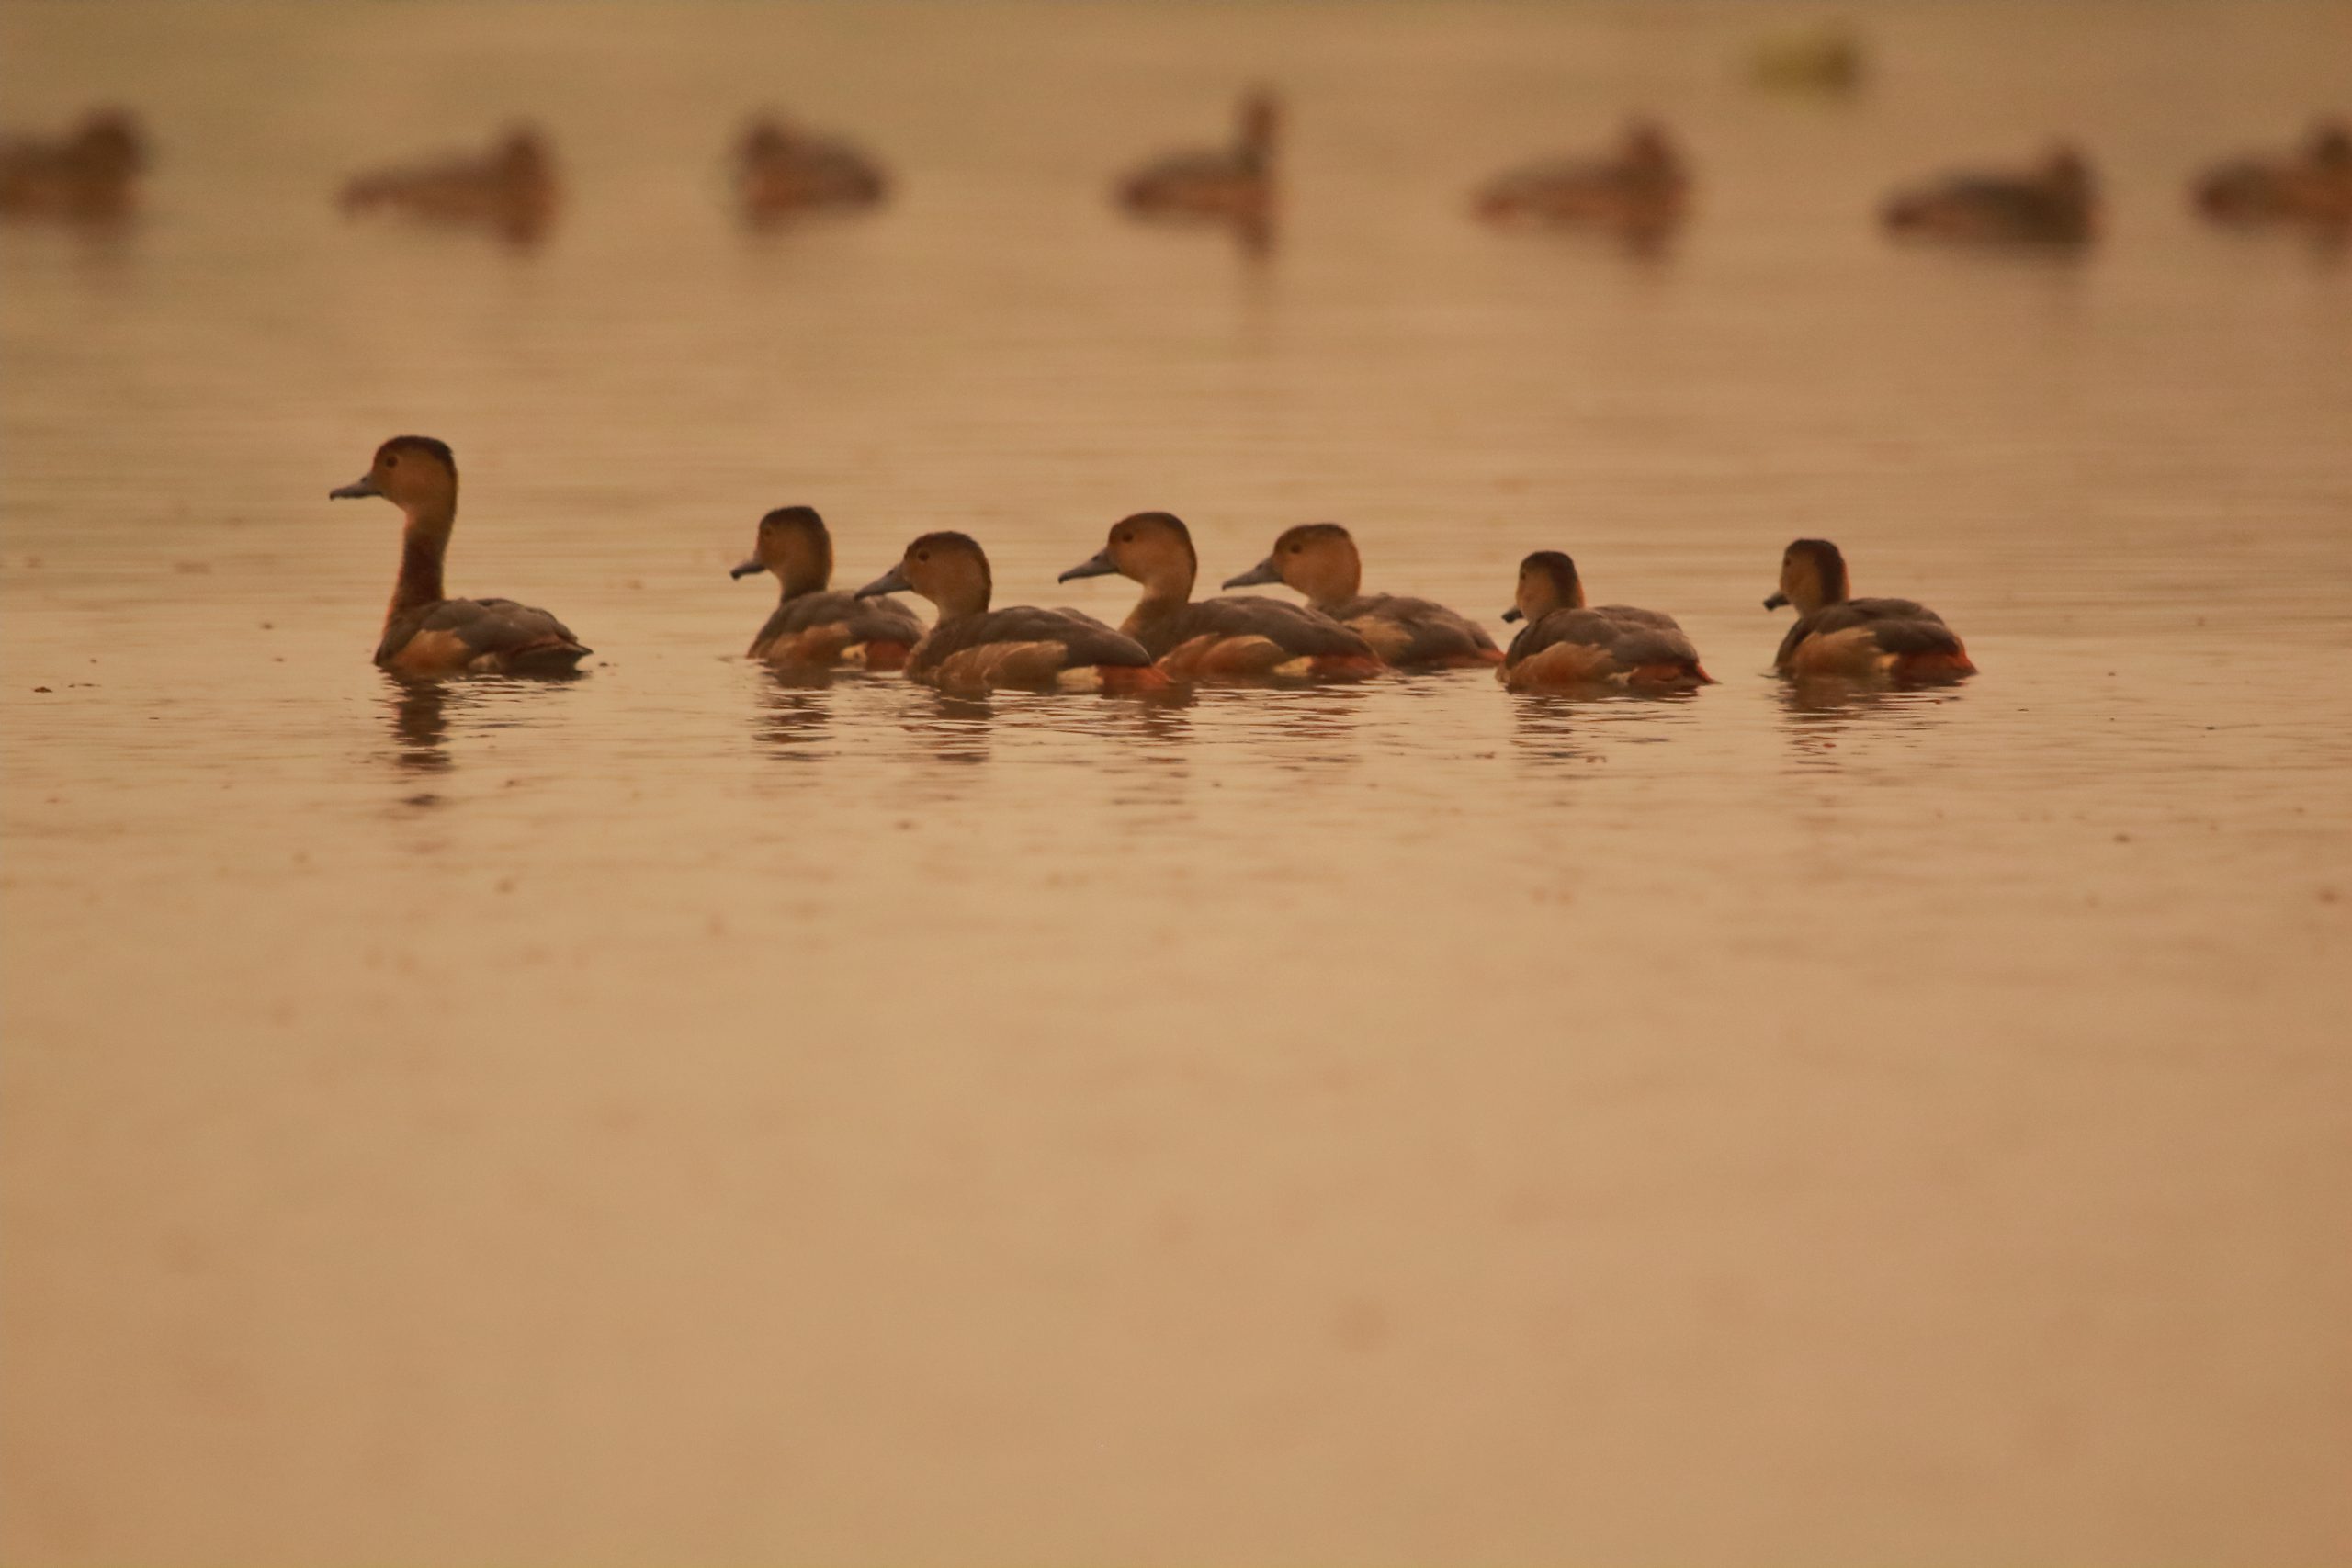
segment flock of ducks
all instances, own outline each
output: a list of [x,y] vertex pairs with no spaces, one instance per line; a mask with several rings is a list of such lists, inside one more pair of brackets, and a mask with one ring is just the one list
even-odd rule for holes
[[[1140,512],[1112,525],[1102,548],[1061,573],[1058,581],[1116,574],[1136,581],[1142,593],[1119,628],[1072,608],[995,607],[990,563],[978,542],[957,531],[927,532],[907,544],[897,564],[851,594],[833,590],[831,533],[815,509],[787,505],[761,519],[752,554],[731,576],[774,575],[781,596],[747,654],[778,670],[808,671],[843,666],[903,674],[941,690],[973,694],[1004,687],[1146,694],[1176,684],[1360,681],[1396,669],[1490,668],[1511,691],[1679,691],[1713,682],[1691,642],[1669,615],[1626,606],[1590,606],[1575,561],[1557,550],[1526,556],[1504,621],[1525,623],[1506,649],[1471,619],[1427,599],[1362,592],[1362,559],[1350,532],[1336,523],[1313,523],[1283,530],[1263,561],[1223,582],[1225,589],[1278,583],[1302,594],[1305,605],[1255,594],[1194,599],[1199,560],[1187,526],[1168,512]],[[401,677],[571,674],[591,650],[550,613],[504,598],[448,598],[442,571],[457,513],[458,471],[450,447],[435,438],[404,434],[382,443],[363,478],[330,491],[330,499],[386,498],[404,514],[401,562],[374,659]],[[1798,614],[1774,658],[1781,674],[1910,684],[1954,681],[1975,672],[1962,642],[1935,613],[1909,600],[1853,597],[1843,556],[1829,541],[1799,538],[1787,547],[1768,608],[1792,606]],[[907,592],[930,601],[937,614],[929,627],[890,596]]]
[[[1662,125],[1637,118],[1613,145],[1589,155],[1544,161],[1503,172],[1473,193],[1472,211],[1490,222],[1586,227],[1614,231],[1636,242],[1657,240],[1683,221],[1692,182],[1688,158]],[[346,212],[392,212],[428,221],[481,226],[524,243],[544,234],[561,204],[555,158],[540,132],[518,127],[481,153],[444,155],[363,173],[345,182],[339,201]],[[1890,197],[1879,215],[1889,232],[1960,241],[2083,244],[2098,232],[2098,186],[2086,157],[2064,142],[2027,169],[1949,175]],[[1158,158],[1116,180],[1114,201],[1135,215],[1223,221],[1260,244],[1269,238],[1278,202],[1277,152],[1283,110],[1273,93],[1259,88],[1243,96],[1231,144]],[[104,109],[62,138],[15,137],[0,142],[0,211],[86,219],[118,217],[130,210],[149,145],[145,132],[128,112]],[[851,142],[763,116],[739,136],[730,156],[733,197],[745,222],[761,227],[808,212],[871,207],[886,199],[892,183],[879,164]],[[2214,220],[2237,224],[2301,222],[2334,231],[2352,231],[2352,130],[2341,120],[2322,120],[2301,143],[2283,152],[2234,157],[2200,174],[2191,184],[2192,206]]]

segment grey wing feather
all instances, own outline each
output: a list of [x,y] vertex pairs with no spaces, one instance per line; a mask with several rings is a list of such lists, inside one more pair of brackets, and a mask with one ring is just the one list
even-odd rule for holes
[[1359,634],[1319,612],[1272,598],[1237,595],[1195,602],[1177,619],[1176,644],[1204,634],[1224,637],[1260,636],[1295,655],[1316,657],[1339,656],[1374,656],[1373,649]]
[[1362,618],[1377,618],[1404,629],[1410,637],[1401,651],[1390,657],[1398,663],[1419,662],[1458,655],[1493,651],[1495,645],[1486,630],[1452,609],[1422,598],[1382,594],[1358,597],[1340,610],[1337,618],[1351,625]]

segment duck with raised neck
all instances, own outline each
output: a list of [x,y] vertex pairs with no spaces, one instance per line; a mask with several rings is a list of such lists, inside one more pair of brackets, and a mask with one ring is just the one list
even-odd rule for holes
[[589,651],[553,615],[504,598],[451,599],[445,596],[443,565],[457,514],[458,474],[449,446],[435,438],[403,434],[381,444],[366,476],[330,491],[330,499],[383,498],[404,513],[401,563],[375,657],[377,664],[403,676],[430,677],[473,673],[548,675],[571,673]]

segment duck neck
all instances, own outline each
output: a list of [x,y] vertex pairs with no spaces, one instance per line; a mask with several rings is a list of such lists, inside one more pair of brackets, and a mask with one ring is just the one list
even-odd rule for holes
[[1142,595],[1123,625],[1122,630],[1130,637],[1137,636],[1140,630],[1179,614],[1189,604],[1193,574],[1188,570],[1180,576],[1172,572],[1144,583]]
[[388,621],[405,612],[445,599],[443,563],[454,522],[454,505],[411,513],[402,532],[402,554],[399,575],[388,612]]

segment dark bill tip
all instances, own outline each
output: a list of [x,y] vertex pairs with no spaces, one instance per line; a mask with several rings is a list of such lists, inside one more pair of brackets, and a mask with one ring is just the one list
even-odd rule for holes
[[1117,568],[1112,563],[1107,547],[1082,563],[1060,573],[1057,580],[1059,582],[1067,582],[1074,580],[1117,573]]
[[1777,592],[1763,601],[1763,607],[1769,610],[1783,607],[1789,604],[1790,601],[1785,593]]
[[1226,581],[1221,586],[1227,589],[1253,585],[1276,583],[1282,581],[1272,559],[1269,558],[1249,570]]
[[1522,612],[1515,606],[1504,611],[1501,615],[1501,620],[1506,623],[1517,622],[1523,618]]
[[738,580],[763,572],[767,570],[763,562],[755,558],[742,562],[729,570],[729,578]]
[[329,493],[329,499],[351,499],[379,497],[383,493],[369,474],[350,484],[333,489]]
[[860,598],[909,591],[910,586],[900,567],[894,567],[881,577],[856,591],[853,597]]

